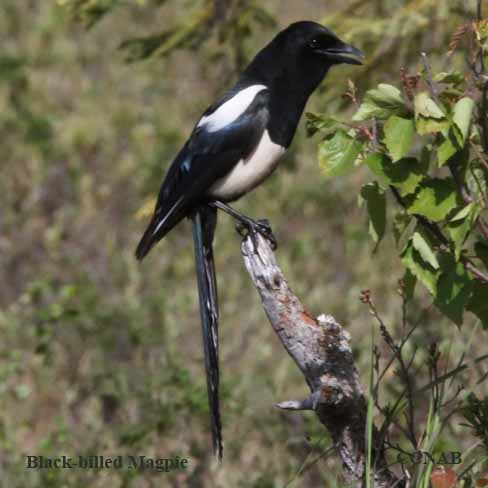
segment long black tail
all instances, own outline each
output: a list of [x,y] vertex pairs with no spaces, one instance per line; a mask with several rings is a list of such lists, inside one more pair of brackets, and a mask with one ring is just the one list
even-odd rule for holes
[[197,279],[199,292],[200,310],[203,338],[209,407],[214,454],[221,460],[223,451],[219,402],[219,372],[218,349],[218,309],[217,288],[212,245],[217,219],[217,212],[215,208],[202,205],[194,212],[192,217]]

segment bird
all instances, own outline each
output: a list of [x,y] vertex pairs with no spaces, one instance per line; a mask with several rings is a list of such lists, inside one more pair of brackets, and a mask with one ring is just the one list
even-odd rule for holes
[[279,33],[254,57],[233,86],[205,111],[194,127],[188,139],[169,166],[159,192],[153,215],[136,249],[136,258],[142,260],[156,243],[169,233],[179,222],[188,217],[192,220],[197,280],[202,328],[213,452],[221,460],[223,449],[219,396],[218,327],[219,317],[216,276],[212,245],[217,222],[217,209],[226,212],[239,221],[239,229],[254,239],[260,233],[276,248],[276,240],[267,220],[255,220],[238,212],[229,205],[261,184],[276,168],[280,159],[291,143],[308,99],[324,78],[331,67],[340,64],[360,65],[363,51],[343,41],[329,29],[313,21],[299,21],[291,24]]

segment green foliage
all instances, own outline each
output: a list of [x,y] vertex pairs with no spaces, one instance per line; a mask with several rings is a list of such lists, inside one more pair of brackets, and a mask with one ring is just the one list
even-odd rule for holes
[[419,184],[424,180],[428,166],[425,160],[420,160],[413,158],[405,158],[394,162],[384,153],[372,153],[366,157],[365,164],[380,180],[385,187],[392,184],[402,197],[413,194],[419,188]]
[[355,114],[352,119],[354,121],[364,121],[373,118],[381,120],[386,119],[392,115],[396,114],[400,115],[406,113],[406,106],[400,91],[398,88],[388,84],[379,84],[377,88],[367,91],[364,100]]
[[474,314],[479,317],[483,324],[486,324],[488,320],[488,302],[486,298],[488,295],[488,283],[480,283],[479,281],[475,281],[473,285],[472,293],[468,302],[467,309]]
[[465,97],[459,100],[458,100],[453,109],[453,122],[452,127],[456,136],[458,144],[460,148],[464,147],[469,131],[474,104],[473,98]]
[[366,207],[368,212],[370,224],[369,225],[369,232],[372,238],[377,245],[383,238],[386,227],[386,200],[384,191],[377,182],[366,184],[361,190],[360,196],[366,203]]
[[449,123],[444,113],[429,95],[427,92],[421,92],[415,95],[414,104],[416,131],[421,135],[439,132],[449,127]]
[[[464,74],[457,71],[439,73],[432,78],[428,59],[423,57],[424,68],[414,76],[401,73],[402,86],[398,88],[390,84],[380,83],[377,88],[368,90],[352,118],[347,133],[327,118],[322,118],[316,113],[310,121],[314,130],[325,134],[324,139],[319,145],[319,163],[326,176],[344,175],[362,162],[378,180],[364,185],[361,191],[361,200],[367,200],[370,234],[376,245],[391,230],[397,242],[404,241],[399,250],[403,266],[427,288],[439,310],[458,325],[463,323],[465,310],[472,311],[488,329],[486,308],[481,298],[488,285],[488,269],[486,259],[488,228],[486,223],[488,168],[480,138],[483,132],[484,102],[478,102],[481,88],[469,70]],[[386,213],[393,213],[393,227],[386,226]],[[385,198],[386,190],[391,190],[394,197],[391,201]]]
[[423,216],[432,221],[437,222],[445,220],[450,213],[460,205],[460,200],[456,191],[454,182],[449,178],[434,178],[426,177],[418,186],[414,194],[406,200],[406,206],[407,210],[410,214]]
[[333,136],[324,140],[319,146],[318,155],[319,163],[323,171],[326,176],[339,176],[349,171],[353,166],[361,150],[361,144],[343,130],[337,130]]
[[435,254],[432,249],[431,245],[425,237],[423,236],[421,231],[415,231],[412,237],[412,245],[415,250],[419,253],[423,261],[431,265],[431,267],[435,269],[439,269],[439,263]]
[[436,295],[436,287],[439,273],[431,264],[423,259],[419,251],[414,246],[413,239],[410,239],[407,244],[401,255],[402,262],[406,269],[414,276],[425,285],[432,295]]
[[446,228],[449,235],[450,239],[454,246],[454,251],[456,259],[459,260],[460,258],[464,243],[471,230],[475,225],[481,211],[481,207],[473,202],[467,205],[458,212],[449,222]]
[[385,136],[384,141],[388,151],[392,157],[392,161],[395,162],[406,156],[412,147],[415,134],[415,126],[412,119],[399,117],[393,114],[386,122],[383,127]]
[[456,262],[450,254],[440,254],[440,274],[435,292],[435,303],[441,311],[455,323],[460,326],[462,326],[464,311],[471,294],[473,283],[466,269],[462,263]]

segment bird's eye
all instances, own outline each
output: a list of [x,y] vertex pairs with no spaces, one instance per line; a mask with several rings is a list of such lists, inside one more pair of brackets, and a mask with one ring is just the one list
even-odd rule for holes
[[318,47],[319,47],[319,40],[318,38],[314,38],[309,42],[309,46],[314,49]]

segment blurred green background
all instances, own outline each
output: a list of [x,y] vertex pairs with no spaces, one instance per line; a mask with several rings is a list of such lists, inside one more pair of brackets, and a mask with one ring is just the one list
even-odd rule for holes
[[[187,25],[212,3],[198,0],[68,1],[2,0],[0,7],[0,361],[0,486],[107,487],[197,486],[248,487],[301,486],[340,486],[340,467],[334,455],[301,470],[330,445],[330,439],[312,414],[281,413],[272,406],[279,401],[304,398],[308,391],[304,381],[274,335],[243,265],[233,221],[221,214],[215,243],[221,307],[221,366],[225,459],[220,468],[212,458],[191,233],[188,223],[181,224],[140,264],[132,254],[147,221],[142,210],[156,194],[167,167],[205,107],[233,81],[242,65],[281,28],[294,21],[306,19],[322,22],[367,52],[367,64],[361,68],[337,66],[311,100],[307,110],[348,116],[354,109],[343,94],[351,77],[362,92],[379,81],[398,82],[402,65],[415,74],[422,49],[428,51],[435,70],[465,64],[462,52],[447,59],[444,51],[454,28],[473,17],[475,2],[381,0],[229,2],[224,20],[218,19],[208,29],[183,38],[171,49],[139,62],[125,62],[135,51],[118,47],[124,41]],[[317,140],[306,138],[303,120],[285,162],[265,185],[235,205],[246,214],[270,219],[280,244],[276,255],[292,286],[313,314],[332,313],[351,333],[361,375],[367,384],[371,328],[375,326],[365,306],[358,300],[360,289],[371,288],[378,308],[393,325],[399,327],[400,301],[395,291],[402,272],[391,238],[373,256],[364,211],[357,208],[357,193],[365,178],[361,169],[344,178],[328,179],[321,176],[316,157]],[[171,474],[133,471],[25,470],[25,455],[124,454],[189,458],[189,469]],[[434,340],[462,351],[475,319],[460,330],[430,308],[415,339],[420,348]],[[464,446],[472,441],[451,429],[446,435],[446,446]],[[420,289],[412,314],[430,304]],[[468,354],[478,354],[486,336],[477,331],[480,339]]]

